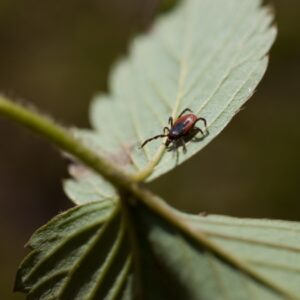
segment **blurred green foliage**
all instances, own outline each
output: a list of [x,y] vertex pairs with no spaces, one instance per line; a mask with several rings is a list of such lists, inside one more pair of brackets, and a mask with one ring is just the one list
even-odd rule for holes
[[[300,214],[300,175],[300,163],[298,158],[300,150],[300,129],[298,123],[298,116],[300,112],[299,72],[300,62],[300,2],[295,0],[274,0],[279,30],[279,36],[271,55],[270,66],[264,79],[253,98],[220,136],[196,156],[172,172],[151,184],[152,188],[179,208],[193,212],[203,211],[240,216],[290,219],[299,220]],[[159,0],[102,0],[74,1],[0,0],[0,91],[16,98],[25,99],[43,111],[47,112],[66,125],[88,126],[88,105],[91,98],[97,91],[106,91],[108,72],[112,64],[125,53],[131,37],[142,31],[146,32],[159,8]],[[26,252],[23,247],[33,230],[44,223],[52,216],[71,205],[61,190],[61,179],[66,177],[66,162],[61,159],[60,154],[46,143],[28,132],[3,119],[0,119],[0,132],[2,139],[0,150],[0,267],[0,299],[24,299],[24,296],[12,293],[15,272],[20,261]]]

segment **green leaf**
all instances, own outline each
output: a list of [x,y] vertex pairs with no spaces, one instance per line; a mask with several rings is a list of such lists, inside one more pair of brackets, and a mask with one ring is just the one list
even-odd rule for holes
[[[266,69],[268,60],[267,55],[276,35],[276,29],[271,25],[273,17],[268,8],[262,8],[260,0],[184,0],[172,12],[161,18],[152,27],[147,35],[136,38],[133,42],[127,58],[117,64],[110,77],[110,94],[96,97],[91,105],[90,116],[94,131],[83,130],[76,133],[85,143],[127,171],[133,173],[140,180],[153,179],[175,167],[195,154],[216,137],[254,92]],[[171,115],[175,118],[181,111],[188,107],[197,115],[207,119],[209,134],[202,139],[200,132],[197,141],[190,141],[187,146],[187,152],[183,153],[180,148],[178,161],[173,151],[165,151],[162,140],[156,140],[139,149],[142,142],[146,139],[160,133]]]
[[224,216],[217,216],[213,215],[205,217],[192,216],[186,214],[185,217],[190,224],[198,230],[208,235],[210,239],[232,254],[237,256],[279,286],[283,286],[299,298],[300,292],[300,222],[259,219],[241,219]]
[[[177,216],[195,228],[217,248],[210,247],[209,244],[199,244],[143,206],[132,208],[133,223],[136,233],[136,242],[139,246],[138,272],[140,276],[138,280],[141,298],[154,300],[173,299],[239,300],[246,299],[266,300],[285,299],[300,299],[300,223],[264,220],[242,219],[220,216],[194,216],[177,212]],[[228,259],[228,255],[235,259]]]
[[[223,216],[193,216],[172,210],[178,219],[182,220],[201,233],[212,244],[196,242],[168,222],[140,204],[129,207],[127,216],[130,220],[130,240],[124,230],[124,222],[120,217],[118,205],[113,207],[102,202],[96,202],[79,206],[55,218],[36,232],[28,243],[32,250],[19,269],[16,282],[16,290],[28,292],[28,299],[78,299],[82,300],[103,299],[133,299],[133,291],[142,299],[158,300],[163,299],[250,300],[300,299],[300,223],[292,222],[232,218]],[[131,258],[134,264],[134,273],[131,266]]]
[[111,205],[118,201],[118,196],[115,190],[112,185],[105,181],[102,177],[98,176],[94,173],[86,168],[80,165],[71,165],[69,169],[70,176],[71,174],[74,179],[68,179],[64,181],[63,186],[64,190],[67,195],[75,204],[79,205],[92,202],[101,201],[111,201]]
[[126,290],[131,263],[128,245],[123,224],[121,220],[118,206],[111,207],[111,201],[91,203],[74,208],[55,218],[36,232],[32,237],[28,244],[33,250],[23,262],[18,272],[15,285],[15,290],[28,293],[28,299],[62,299],[67,300],[82,299],[104,299],[104,295],[111,299],[116,299],[117,295],[121,297]]
[[[135,39],[131,47],[129,57],[116,65],[110,80],[111,96],[97,96],[91,105],[90,116],[94,130],[72,130],[74,135],[96,152],[101,154],[125,170],[133,174],[140,180],[151,180],[170,170],[196,153],[211,141],[226,125],[253,93],[267,67],[267,53],[275,38],[276,30],[271,24],[273,17],[267,8],[262,8],[260,0],[213,0],[185,0],[174,11],[163,17],[157,22],[147,35]],[[159,140],[153,141],[143,149],[138,148],[144,140],[161,132],[171,114],[175,118],[186,107],[193,109],[196,114],[207,119],[209,134],[203,138],[199,135],[197,141],[189,141],[186,153],[166,151]],[[65,192],[77,204],[101,200],[107,197],[114,199],[119,198],[112,186],[93,173],[81,167],[81,172],[70,173],[76,178],[65,182]],[[91,194],[95,189],[97,193]]]

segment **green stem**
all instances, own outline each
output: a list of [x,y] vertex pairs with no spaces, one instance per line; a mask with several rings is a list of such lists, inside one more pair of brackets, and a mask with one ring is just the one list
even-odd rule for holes
[[69,153],[75,157],[118,187],[126,188],[134,182],[133,178],[118,168],[106,159],[97,154],[96,154],[83,145],[70,134],[67,130],[50,119],[9,100],[3,96],[0,96],[0,113],[9,118],[23,125],[47,139],[61,149]]

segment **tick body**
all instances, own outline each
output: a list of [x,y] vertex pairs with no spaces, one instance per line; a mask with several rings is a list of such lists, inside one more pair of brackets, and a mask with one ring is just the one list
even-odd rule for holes
[[171,124],[171,128],[170,128],[168,137],[172,139],[176,139],[190,132],[190,131],[194,126],[197,121],[197,116],[193,114],[187,114],[178,118],[172,126]]
[[191,110],[187,108],[181,112],[177,119],[173,123],[173,119],[171,116],[169,119],[169,123],[170,127],[164,127],[163,134],[158,135],[148,139],[141,145],[141,148],[145,146],[149,142],[155,139],[160,138],[167,137],[165,144],[168,147],[172,142],[175,146],[182,145],[185,151],[186,151],[185,143],[188,136],[192,133],[195,135],[199,132],[204,136],[203,130],[195,126],[198,121],[202,121],[206,129],[207,124],[205,119],[201,117],[198,118],[195,114],[193,114]]

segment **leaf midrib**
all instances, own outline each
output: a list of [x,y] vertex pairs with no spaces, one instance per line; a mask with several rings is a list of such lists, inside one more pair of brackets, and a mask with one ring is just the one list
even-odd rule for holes
[[[188,55],[190,51],[191,43],[191,18],[186,18],[190,22],[185,22],[186,26],[183,34],[184,40],[183,38],[183,43],[184,47],[182,52],[183,52],[180,62],[178,82],[178,86],[175,103],[172,113],[172,118],[175,119],[178,112],[179,107],[183,94],[184,89],[183,88],[186,78],[188,67]],[[141,181],[145,180],[149,176],[150,176],[153,171],[155,167],[161,160],[165,151],[165,146],[163,142],[159,147],[157,151],[152,160],[150,160],[147,166],[140,172],[133,176],[137,181]],[[186,10],[186,14],[188,13]]]

